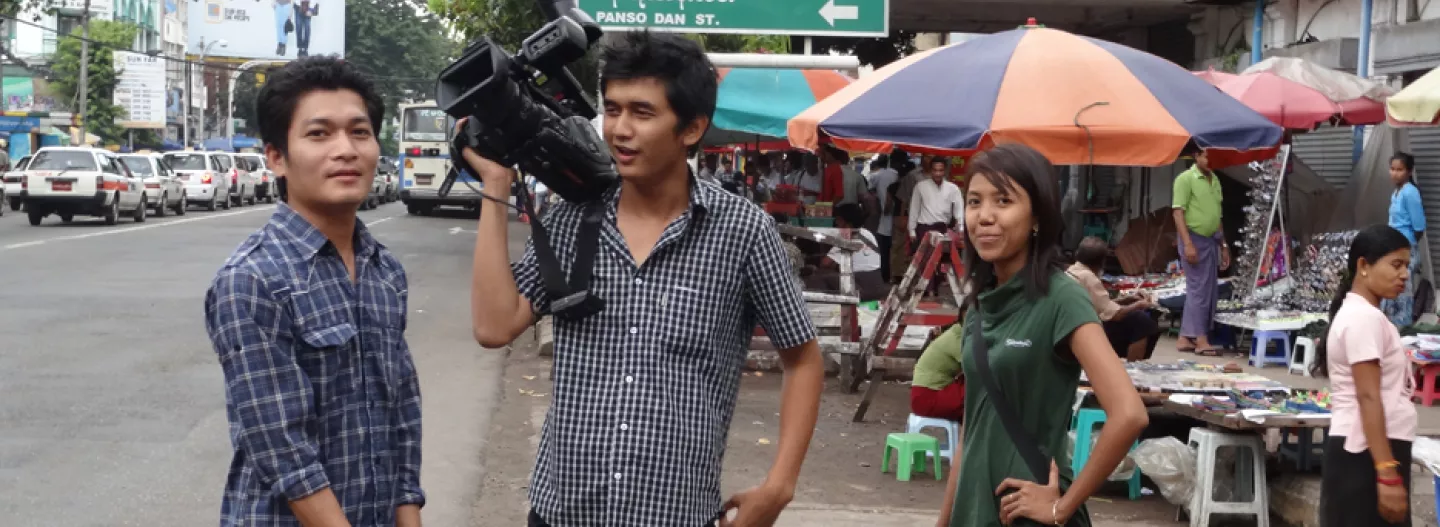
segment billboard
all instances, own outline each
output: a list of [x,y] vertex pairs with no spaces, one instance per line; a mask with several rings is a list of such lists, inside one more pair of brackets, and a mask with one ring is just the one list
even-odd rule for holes
[[[345,6],[343,0],[194,0],[188,9],[187,54],[250,59],[285,60],[305,55],[332,55],[343,56],[345,31]],[[208,51],[202,48],[202,41],[207,45]],[[221,40],[225,45],[213,44]]]
[[150,55],[119,51],[113,51],[113,58],[117,79],[114,91],[114,103],[122,109],[123,113],[116,120],[117,124],[125,128],[163,129],[166,124],[166,65],[164,60]]

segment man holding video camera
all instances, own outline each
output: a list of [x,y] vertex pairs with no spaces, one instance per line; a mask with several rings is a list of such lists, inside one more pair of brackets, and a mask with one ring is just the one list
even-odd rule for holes
[[[713,66],[698,45],[678,35],[635,32],[615,36],[602,50],[605,141],[618,166],[621,184],[605,192],[591,217],[585,204],[559,202],[541,219],[562,262],[573,255],[579,229],[588,216],[600,222],[590,290],[605,302],[603,310],[583,318],[555,317],[554,398],[545,422],[529,496],[531,526],[706,525],[770,526],[792,498],[816,419],[824,371],[812,323],[772,221],[758,207],[690,173],[686,160],[709,126],[716,102],[717,80]],[[505,347],[554,306],[540,273],[533,237],[521,259],[512,265],[507,258],[507,212],[502,206],[482,207],[475,250],[472,299],[475,339],[487,347]],[[781,404],[781,432],[776,458],[764,483],[721,502],[721,464],[748,346],[757,321],[780,352],[786,373]],[[466,148],[463,159],[479,173],[489,200],[508,203],[514,172]]]

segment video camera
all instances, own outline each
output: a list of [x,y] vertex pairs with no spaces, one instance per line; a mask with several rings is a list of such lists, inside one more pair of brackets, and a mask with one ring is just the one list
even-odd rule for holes
[[[460,150],[468,146],[484,157],[505,166],[518,166],[525,173],[536,177],[565,200],[578,203],[594,200],[619,181],[609,149],[590,122],[599,112],[566,66],[584,56],[588,49],[602,37],[602,30],[590,17],[574,6],[573,0],[537,0],[550,22],[524,40],[521,49],[513,57],[487,37],[481,37],[467,48],[461,58],[440,72],[437,84],[437,102],[445,112],[456,119],[469,118],[462,133],[452,139],[452,165],[479,174],[459,156]],[[448,174],[439,191],[442,196],[448,194],[458,170]]]
[[462,150],[466,147],[503,166],[516,167],[535,177],[568,202],[585,204],[584,218],[575,239],[575,253],[568,282],[523,182],[517,185],[517,202],[532,219],[532,240],[538,267],[550,300],[550,312],[560,318],[579,320],[602,311],[605,303],[589,291],[603,212],[599,197],[620,181],[609,148],[590,123],[599,113],[566,66],[582,57],[603,35],[599,25],[575,6],[574,0],[537,0],[549,22],[524,40],[518,53],[512,56],[485,36],[472,43],[458,60],[439,73],[436,92],[438,105],[450,116],[467,121],[451,140],[451,166],[438,192],[443,197],[449,193],[461,169],[480,174],[463,159]]

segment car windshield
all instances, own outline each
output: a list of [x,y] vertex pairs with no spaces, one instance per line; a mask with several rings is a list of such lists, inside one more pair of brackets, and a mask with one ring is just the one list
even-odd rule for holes
[[252,155],[250,156],[243,156],[243,158],[249,161],[252,166],[252,170],[262,170],[266,169],[265,164],[263,157],[259,156]]
[[32,170],[71,170],[94,171],[98,170],[94,155],[87,151],[64,150],[51,150],[37,153],[32,160],[31,164],[28,168]]
[[168,154],[164,157],[174,170],[206,170],[206,163],[204,154]]
[[133,156],[126,156],[120,158],[123,164],[133,173],[137,176],[143,176],[147,177],[155,174],[149,160],[143,157]]
[[17,163],[14,169],[16,171],[22,171],[26,170],[32,158],[31,156],[25,156]]

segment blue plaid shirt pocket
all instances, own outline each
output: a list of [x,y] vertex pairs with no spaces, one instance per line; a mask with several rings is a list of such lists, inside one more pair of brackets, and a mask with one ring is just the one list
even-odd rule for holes
[[309,346],[318,350],[323,350],[345,346],[359,334],[355,328],[350,322],[327,326],[318,324],[315,328],[306,328],[302,336],[303,341]]

